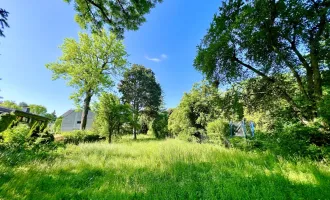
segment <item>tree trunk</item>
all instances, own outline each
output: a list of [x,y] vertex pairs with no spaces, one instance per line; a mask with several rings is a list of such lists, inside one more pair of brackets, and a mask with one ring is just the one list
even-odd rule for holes
[[316,101],[320,100],[322,96],[322,90],[321,75],[319,67],[319,63],[316,54],[315,56],[313,52],[311,55],[311,63],[313,70],[314,89],[314,95],[316,99]]
[[88,110],[89,112],[89,106],[91,101],[92,95],[90,90],[86,92],[86,96],[84,100],[83,110],[82,115],[81,121],[81,125],[80,129],[82,130],[85,130],[87,122]]
[[137,138],[137,134],[136,125],[138,116],[137,107],[138,107],[134,101],[133,106],[133,110],[134,108],[133,113],[133,119],[134,123],[133,130],[133,139],[136,140]]
[[136,140],[137,139],[136,132],[136,127],[133,127],[133,139]]

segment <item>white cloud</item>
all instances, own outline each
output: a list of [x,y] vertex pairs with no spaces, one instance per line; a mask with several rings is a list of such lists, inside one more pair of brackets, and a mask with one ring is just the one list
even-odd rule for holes
[[161,57],[161,58],[166,59],[167,59],[168,56],[166,54],[162,54]]
[[160,62],[161,60],[162,59],[156,58],[150,58],[149,56],[145,56],[146,59],[152,61],[156,62]]
[[148,60],[155,62],[160,62],[168,58],[169,57],[165,54],[160,54],[162,55],[158,58],[159,57],[152,58],[146,55],[145,58]]

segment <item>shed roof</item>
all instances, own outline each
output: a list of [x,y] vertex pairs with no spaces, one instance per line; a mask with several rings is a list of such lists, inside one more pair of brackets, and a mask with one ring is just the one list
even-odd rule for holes
[[8,108],[0,106],[0,114],[3,113],[9,113],[13,112],[16,115],[25,117],[29,117],[38,119],[46,121],[44,120],[51,120],[47,117],[38,115],[27,112],[22,111],[20,110]]

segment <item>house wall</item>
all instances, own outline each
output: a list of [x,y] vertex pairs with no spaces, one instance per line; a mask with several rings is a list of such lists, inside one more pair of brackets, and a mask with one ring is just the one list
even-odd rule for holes
[[[63,117],[61,129],[61,131],[66,132],[64,131],[80,130],[81,122],[81,120],[82,112],[74,112],[74,111],[67,115],[68,116]],[[90,111],[88,113],[87,120],[86,129],[90,129],[92,126],[94,118],[94,113]]]

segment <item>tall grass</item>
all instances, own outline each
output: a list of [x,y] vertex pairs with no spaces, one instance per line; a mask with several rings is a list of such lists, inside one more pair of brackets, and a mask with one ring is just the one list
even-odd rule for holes
[[110,145],[106,143],[94,143],[75,145],[68,145],[67,148],[58,150],[55,159],[37,159],[11,166],[4,162],[0,163],[0,199],[149,199],[330,199],[330,166],[305,160],[289,161],[268,153],[248,153],[237,150],[230,150],[208,144],[194,144],[172,139],[161,141],[145,139],[139,142],[133,142],[128,139],[124,142]]

